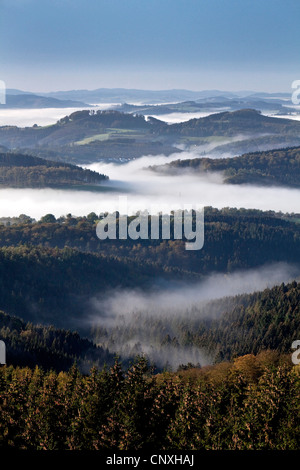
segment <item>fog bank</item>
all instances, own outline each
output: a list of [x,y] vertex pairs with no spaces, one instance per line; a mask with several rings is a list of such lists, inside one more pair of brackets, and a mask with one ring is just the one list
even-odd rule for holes
[[118,196],[128,196],[128,205],[133,209],[128,213],[134,213],[138,210],[150,210],[152,205],[166,206],[173,211],[187,204],[211,206],[220,209],[226,207],[281,211],[285,213],[300,213],[300,189],[274,186],[236,185],[224,184],[221,174],[214,173],[202,175],[192,174],[188,171],[172,176],[151,171],[147,168],[151,165],[161,165],[178,159],[195,158],[199,157],[199,153],[186,151],[168,156],[163,155],[153,156],[147,156],[122,164],[100,162],[85,166],[90,169],[108,175],[110,180],[102,184],[99,191],[82,190],[36,189],[14,189],[10,188],[0,189],[0,216],[18,216],[23,213],[37,219],[49,212],[57,217],[71,213],[76,216],[82,216],[92,212],[99,214],[106,211],[111,212],[118,210],[119,201]]

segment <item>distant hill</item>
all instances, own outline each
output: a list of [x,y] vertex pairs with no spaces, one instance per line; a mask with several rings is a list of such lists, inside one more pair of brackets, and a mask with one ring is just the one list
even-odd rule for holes
[[231,112],[224,112],[216,114],[212,114],[206,117],[198,119],[193,119],[186,122],[177,123],[166,127],[162,131],[167,134],[176,135],[193,136],[202,137],[218,135],[219,136],[232,136],[240,134],[248,135],[253,134],[261,135],[266,134],[275,134],[282,133],[295,134],[299,133],[300,127],[300,122],[284,119],[270,117],[262,115],[259,111],[252,109],[244,109]]
[[84,107],[89,107],[91,106],[80,101],[68,100],[63,100],[51,97],[47,97],[31,94],[6,94],[6,104],[0,104],[0,109],[11,109],[15,108],[20,109],[48,108],[61,108]]
[[135,113],[146,115],[160,115],[176,113],[216,112],[228,111],[232,111],[250,108],[263,112],[282,113],[286,114],[295,110],[282,105],[286,105],[286,101],[275,99],[267,99],[252,97],[241,98],[239,99],[219,96],[214,98],[204,98],[194,101],[187,101],[178,103],[154,105],[137,105],[124,103],[124,104],[118,106],[114,104],[114,109],[118,110],[122,112]]
[[268,145],[272,146],[273,137],[278,143],[278,137],[288,144],[299,138],[300,130],[300,122],[293,120],[267,117],[252,109],[245,109],[232,112],[224,112],[197,119],[192,119],[186,122],[169,125],[162,121],[151,117],[147,121],[143,115],[122,113],[115,110],[94,112],[90,110],[77,111],[59,120],[56,124],[44,127],[38,126],[19,128],[15,126],[0,126],[0,144],[12,149],[26,149],[34,148],[39,151],[39,156],[45,156],[45,152],[54,151],[58,153],[57,160],[65,154],[65,161],[70,161],[70,154],[73,161],[95,161],[95,156],[98,152],[98,159],[109,157],[131,158],[149,154],[169,153],[176,151],[177,144],[192,145],[199,145],[214,141],[222,143],[217,139],[231,137],[238,137],[251,139],[261,137],[268,138]]
[[[77,90],[61,91],[46,93],[42,95],[62,99],[82,100],[91,103],[122,103],[126,102],[161,103],[166,103],[183,101],[188,100],[194,100],[211,96],[228,96],[233,97],[239,95],[230,92],[215,90],[194,91],[181,89],[161,90],[148,90],[132,89],[116,88],[112,89],[106,88],[101,88],[93,90]],[[245,92],[249,94],[254,92]]]
[[214,114],[203,118],[193,119],[183,123],[168,125],[160,120],[151,118],[147,122],[143,116],[124,113],[116,111],[105,111],[91,112],[87,110],[75,112],[63,118],[53,125],[45,127],[35,126],[25,129],[14,126],[1,126],[0,131],[0,144],[11,147],[17,145],[47,145],[51,144],[61,145],[81,141],[86,138],[95,136],[96,141],[96,133],[104,134],[110,129],[124,129],[124,131],[138,131],[149,134],[153,137],[157,135],[178,135],[195,136],[234,135],[238,133],[245,133],[250,134],[254,132],[261,134],[282,132],[297,133],[300,129],[300,123],[296,121],[268,117],[261,115],[257,110],[244,110]]
[[[87,110],[74,112],[70,115],[63,118],[53,125],[44,127],[36,126],[25,128],[20,128],[13,126],[3,126],[0,130],[0,145],[6,145],[11,148],[16,147],[49,146],[58,147],[58,146],[80,142],[84,139],[98,135],[107,133],[108,129],[138,130],[145,132],[151,127],[142,116],[133,116],[129,114],[123,114],[115,111],[105,111],[93,113]],[[118,138],[122,138],[121,134]]]
[[128,89],[122,88],[100,88],[92,90],[83,89],[79,90],[54,91],[50,92],[31,92],[14,89],[7,89],[7,94],[13,95],[32,94],[64,100],[68,100],[83,101],[87,103],[113,103],[117,104],[124,103],[137,103],[150,104],[171,103],[187,101],[206,100],[228,99],[233,100],[246,98],[268,100],[290,100],[290,93],[274,93],[256,92],[249,90],[242,90],[233,92],[224,90],[202,90],[196,91],[181,89],[157,90]]

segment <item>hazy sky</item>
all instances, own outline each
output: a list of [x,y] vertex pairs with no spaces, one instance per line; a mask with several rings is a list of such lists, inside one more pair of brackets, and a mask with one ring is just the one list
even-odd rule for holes
[[292,81],[300,78],[299,46],[300,42],[300,0],[0,0],[0,79],[4,80],[8,88],[17,88],[35,91],[46,91],[63,89],[113,87],[160,89],[170,88],[239,90],[290,91]]

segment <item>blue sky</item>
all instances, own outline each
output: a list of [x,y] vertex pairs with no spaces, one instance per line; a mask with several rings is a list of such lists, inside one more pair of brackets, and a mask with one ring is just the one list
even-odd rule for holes
[[0,0],[0,79],[6,82],[7,87],[39,91],[110,87],[161,89],[171,88],[240,90],[289,91],[293,80],[300,79],[300,26],[300,0]]

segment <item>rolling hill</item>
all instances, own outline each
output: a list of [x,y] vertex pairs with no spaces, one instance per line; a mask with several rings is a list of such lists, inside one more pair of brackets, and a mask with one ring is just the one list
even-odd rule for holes
[[136,158],[143,155],[152,154],[168,154],[179,151],[176,145],[181,144],[188,146],[206,144],[208,137],[211,141],[227,138],[240,137],[247,140],[260,137],[268,140],[268,147],[272,146],[272,138],[278,143],[278,138],[292,145],[299,139],[300,121],[267,117],[252,109],[245,109],[232,112],[225,112],[211,115],[204,118],[194,119],[182,123],[169,125],[162,121],[149,117],[147,121],[144,116],[112,111],[77,111],[59,120],[56,124],[44,127],[36,126],[25,128],[19,128],[15,126],[1,126],[0,131],[0,145],[13,149],[33,149],[35,154],[42,157],[46,157],[52,152],[52,159],[77,162],[100,160],[104,158]]

